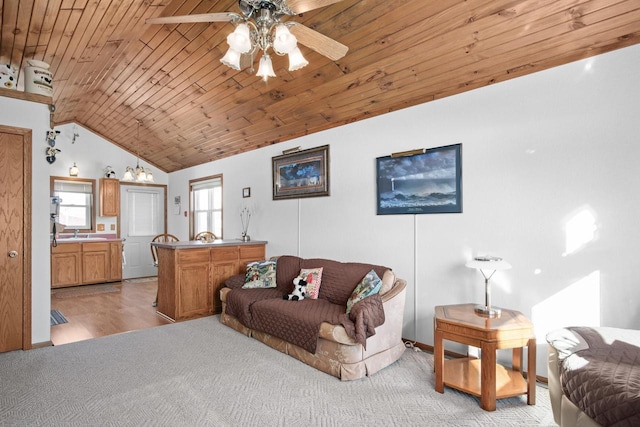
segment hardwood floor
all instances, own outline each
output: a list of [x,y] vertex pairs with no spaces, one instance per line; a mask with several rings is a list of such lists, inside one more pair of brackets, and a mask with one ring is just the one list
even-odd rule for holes
[[[68,321],[68,323],[51,326],[51,340],[54,345],[59,345],[130,331],[148,328],[172,323],[156,313],[156,309],[152,306],[157,290],[157,281],[152,278],[134,279],[110,284],[88,285],[71,288],[52,289],[51,302],[51,309],[60,311]],[[86,295],[98,290],[103,292]]]

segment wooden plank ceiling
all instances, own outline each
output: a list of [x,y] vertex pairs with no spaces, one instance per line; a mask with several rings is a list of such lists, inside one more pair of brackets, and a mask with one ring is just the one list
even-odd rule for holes
[[[301,45],[301,50],[311,64],[300,70],[289,73],[287,58],[274,56],[275,77],[265,82],[247,70],[235,71],[219,63],[227,48],[226,37],[234,28],[230,23],[163,25],[145,24],[148,17],[230,11],[239,12],[237,0],[1,0],[0,62],[22,69],[32,57],[50,64],[54,77],[55,124],[78,123],[167,172],[171,172],[315,132],[495,83],[640,42],[640,0],[466,0],[346,0],[290,18],[350,47],[346,57],[334,62]],[[136,121],[141,121],[139,140]]]

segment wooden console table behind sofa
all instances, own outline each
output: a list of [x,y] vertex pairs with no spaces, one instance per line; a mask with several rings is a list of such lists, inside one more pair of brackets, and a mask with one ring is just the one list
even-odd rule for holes
[[186,320],[210,315],[221,312],[222,306],[218,292],[224,285],[225,280],[234,275],[245,273],[247,263],[265,259],[265,251],[266,241],[242,242],[235,240],[215,240],[214,242],[190,241],[159,243],[151,243],[157,248],[158,258],[158,293],[157,312],[173,321]]

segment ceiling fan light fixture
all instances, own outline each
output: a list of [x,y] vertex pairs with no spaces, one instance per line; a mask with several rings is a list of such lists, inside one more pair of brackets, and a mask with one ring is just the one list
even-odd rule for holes
[[260,60],[258,71],[256,74],[258,77],[262,77],[266,81],[270,77],[276,77],[270,56],[264,53]]
[[273,42],[273,47],[276,52],[283,54],[288,54],[296,48],[297,48],[297,40],[295,36],[290,32],[286,25],[282,24],[278,24],[275,29],[275,36]]
[[220,62],[229,67],[236,70],[241,70],[240,63],[241,53],[237,51],[230,47],[226,53],[223,58],[220,59]]
[[252,46],[250,35],[250,30],[248,24],[244,23],[238,24],[233,32],[227,36],[227,42],[230,48],[240,53],[247,53],[251,50]]
[[295,71],[300,69],[304,67],[310,63],[303,57],[303,56],[299,48],[297,46],[288,54],[289,58],[289,71]]

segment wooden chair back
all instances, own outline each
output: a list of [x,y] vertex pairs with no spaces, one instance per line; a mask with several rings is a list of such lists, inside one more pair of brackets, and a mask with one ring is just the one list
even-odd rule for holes
[[194,240],[202,240],[206,242],[210,242],[219,238],[212,232],[208,231],[204,231],[199,233],[194,237]]
[[[177,237],[171,234],[166,233],[157,235],[152,239],[152,243],[155,242],[167,243],[168,242],[176,242],[180,240]],[[154,266],[158,266],[157,254],[157,250],[155,246],[151,245],[151,248],[150,246]]]

